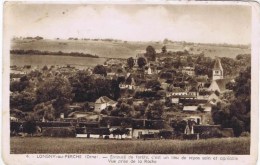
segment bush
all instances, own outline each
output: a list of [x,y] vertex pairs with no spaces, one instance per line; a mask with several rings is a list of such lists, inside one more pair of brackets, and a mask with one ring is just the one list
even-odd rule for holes
[[240,136],[243,137],[250,137],[250,133],[248,132],[242,132]]
[[197,134],[183,134],[183,139],[188,140],[196,140],[197,138]]
[[222,134],[222,133],[219,129],[215,128],[213,129],[209,130],[211,131],[206,131],[202,133],[201,133],[199,137],[202,139],[213,138],[219,138],[223,137]]
[[75,128],[71,127],[54,127],[52,128],[43,128],[42,130],[42,134],[43,136],[56,137],[74,137],[76,136],[76,132]]

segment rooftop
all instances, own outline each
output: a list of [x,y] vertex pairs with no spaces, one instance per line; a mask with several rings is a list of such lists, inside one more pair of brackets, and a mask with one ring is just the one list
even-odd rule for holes
[[221,63],[220,58],[216,58],[214,66],[214,68],[212,69],[217,70],[223,70]]

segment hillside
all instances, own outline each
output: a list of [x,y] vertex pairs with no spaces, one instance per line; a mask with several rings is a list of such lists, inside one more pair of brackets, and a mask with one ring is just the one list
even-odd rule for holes
[[[69,53],[70,52],[89,53],[87,54],[97,55],[100,57],[123,58],[133,57],[137,54],[145,51],[145,50],[148,45],[152,45],[156,50],[157,52],[161,52],[161,48],[164,44],[161,42],[134,42],[114,41],[110,41],[78,40],[46,40],[48,39],[40,40],[32,40],[26,39],[24,40],[16,39],[12,41],[11,49],[20,50],[34,50],[45,51],[56,52],[60,51]],[[228,57],[235,58],[239,54],[249,54],[252,50],[247,48],[242,48],[231,46],[230,47],[221,45],[193,44],[187,44],[180,42],[173,42],[165,44],[168,51],[177,51],[186,49],[190,51],[190,53],[199,53],[204,52],[205,56],[216,57],[214,56],[224,57]]]

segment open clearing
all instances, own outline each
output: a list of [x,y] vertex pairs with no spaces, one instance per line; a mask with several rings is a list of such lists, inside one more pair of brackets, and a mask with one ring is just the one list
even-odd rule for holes
[[59,154],[63,153],[94,154],[224,154],[245,155],[250,154],[250,138],[246,137],[240,138],[224,138],[218,139],[196,140],[129,140],[116,140],[108,139],[110,140],[98,139],[74,138],[57,138],[35,137],[11,137],[11,154],[31,154],[42,153]]

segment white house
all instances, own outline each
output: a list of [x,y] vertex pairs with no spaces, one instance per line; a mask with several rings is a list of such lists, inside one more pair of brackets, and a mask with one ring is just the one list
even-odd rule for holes
[[183,109],[183,111],[185,111],[188,112],[186,111],[192,112],[196,112],[198,108],[198,106],[184,106]]
[[182,69],[182,73],[188,74],[190,76],[194,76],[195,74],[195,68],[193,67],[183,67]]
[[111,99],[106,96],[104,96],[100,97],[100,98],[96,100],[95,104],[95,108],[94,111],[99,113],[107,107],[110,106],[115,107],[117,103],[117,102]]
[[186,91],[183,89],[179,87],[169,87],[171,92],[167,94],[170,96],[176,96],[179,95],[177,96],[184,95],[188,95],[187,91]]
[[161,131],[158,129],[133,129],[132,136],[133,138],[137,139],[141,137],[142,135],[147,134],[151,134],[158,133]]

